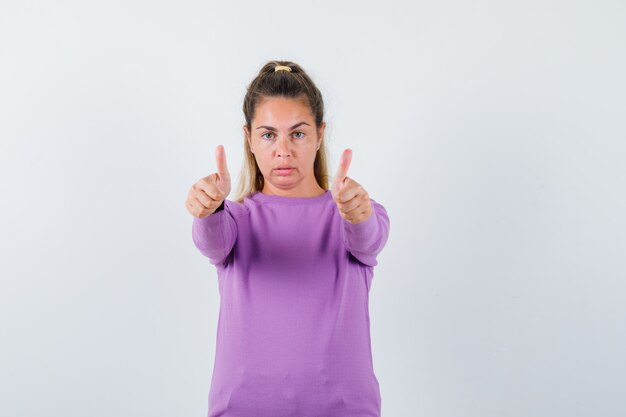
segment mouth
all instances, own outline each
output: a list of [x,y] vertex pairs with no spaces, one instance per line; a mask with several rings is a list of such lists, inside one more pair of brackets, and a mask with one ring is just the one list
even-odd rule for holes
[[291,174],[294,169],[293,167],[278,167],[280,168],[275,168],[274,171],[279,175],[287,175]]

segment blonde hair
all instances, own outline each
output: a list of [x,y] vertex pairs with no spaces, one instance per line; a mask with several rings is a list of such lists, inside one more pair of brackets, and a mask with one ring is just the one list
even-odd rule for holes
[[[273,60],[266,63],[249,85],[244,99],[243,110],[247,128],[250,132],[257,104],[267,97],[282,97],[302,100],[308,104],[315,119],[316,133],[323,123],[324,107],[321,93],[306,73],[299,65],[289,61],[277,61]],[[241,203],[245,197],[254,192],[263,190],[264,178],[259,168],[254,155],[251,151],[247,138],[244,136],[244,159],[240,173],[235,201]],[[329,183],[327,149],[323,139],[316,154],[313,168],[316,181],[324,190],[328,189]],[[285,66],[291,68],[291,71],[275,70],[276,66]]]

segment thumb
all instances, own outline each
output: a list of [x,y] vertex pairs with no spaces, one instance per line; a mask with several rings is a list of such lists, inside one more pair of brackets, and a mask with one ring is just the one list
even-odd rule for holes
[[223,145],[218,145],[215,150],[215,154],[217,169],[220,179],[224,179],[229,180],[230,178],[226,160],[225,151]]
[[340,183],[344,180],[347,175],[351,160],[352,156],[352,150],[348,148],[344,150],[341,156],[338,169],[334,178],[332,182]]

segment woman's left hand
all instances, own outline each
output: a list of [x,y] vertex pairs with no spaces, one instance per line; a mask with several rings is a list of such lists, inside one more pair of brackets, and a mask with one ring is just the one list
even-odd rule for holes
[[364,221],[372,214],[372,208],[369,196],[366,190],[358,183],[346,175],[351,161],[352,153],[352,149],[346,149],[342,154],[337,172],[332,182],[331,189],[331,194],[338,207],[340,215],[345,219],[351,223],[359,223]]

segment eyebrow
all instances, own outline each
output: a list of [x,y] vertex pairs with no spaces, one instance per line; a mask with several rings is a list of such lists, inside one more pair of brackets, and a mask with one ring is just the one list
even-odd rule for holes
[[[304,125],[310,126],[309,124],[303,121],[293,125],[290,129],[290,130],[294,129],[301,125],[306,124]],[[277,131],[277,129],[273,127],[269,126],[260,126],[256,128],[259,129],[260,129],[264,128],[271,131]]]

